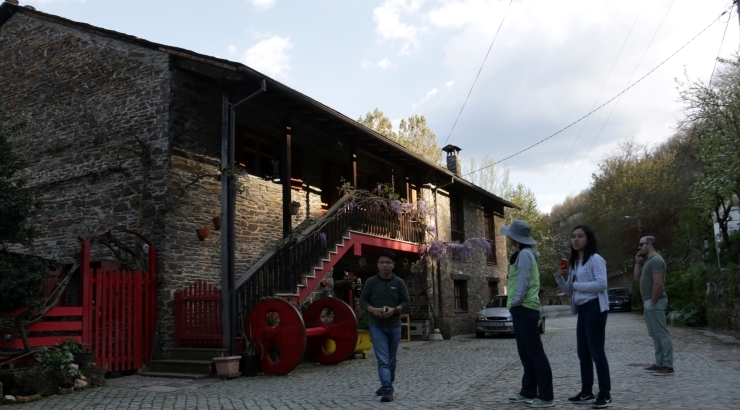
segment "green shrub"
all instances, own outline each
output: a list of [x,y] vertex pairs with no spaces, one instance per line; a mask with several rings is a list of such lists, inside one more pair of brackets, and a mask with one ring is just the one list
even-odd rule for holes
[[711,309],[707,311],[707,320],[708,326],[714,329],[731,329],[730,316],[725,309],[721,309],[713,310]]
[[705,305],[702,303],[700,304],[689,304],[677,309],[672,309],[668,315],[668,319],[671,324],[675,325],[691,327],[701,327],[707,325],[707,314]]

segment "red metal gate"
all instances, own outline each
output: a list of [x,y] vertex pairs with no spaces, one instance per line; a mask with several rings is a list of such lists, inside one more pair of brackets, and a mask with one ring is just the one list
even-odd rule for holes
[[148,271],[135,271],[100,269],[93,269],[90,265],[90,252],[91,242],[94,237],[109,231],[98,232],[82,243],[81,266],[82,292],[82,342],[93,351],[95,361],[105,372],[127,370],[141,370],[148,365],[151,355],[151,349],[154,339],[156,316],[156,250],[149,240],[137,232],[117,227],[116,230],[127,232],[139,237],[148,246]]

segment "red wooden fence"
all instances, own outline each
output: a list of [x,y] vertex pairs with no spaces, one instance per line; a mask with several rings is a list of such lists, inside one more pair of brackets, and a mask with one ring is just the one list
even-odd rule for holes
[[83,342],[94,352],[94,361],[106,372],[125,370],[142,370],[147,366],[151,357],[151,347],[154,342],[156,318],[156,277],[157,253],[152,243],[142,235],[134,231],[121,228],[114,229],[136,235],[148,246],[148,270],[144,272],[109,269],[95,269],[91,268],[90,253],[91,241],[95,236],[110,231],[104,231],[94,234],[82,244],[81,261]]
[[[80,293],[81,307],[55,307],[45,314],[42,319],[26,327],[30,347],[53,347],[71,338],[79,341],[94,353],[94,361],[106,372],[126,370],[142,370],[149,364],[155,335],[156,313],[156,275],[157,251],[149,240],[137,232],[121,228],[113,229],[137,235],[147,245],[148,271],[128,271],[119,269],[120,262],[113,261],[90,261],[91,240],[96,236],[110,231],[104,231],[94,234],[82,244],[80,267],[81,288]],[[43,296],[49,298],[62,275],[58,272],[52,272],[43,283]],[[8,349],[23,348],[23,342],[17,335],[18,329],[10,329],[10,340],[3,340],[0,346]],[[6,314],[12,317],[26,309]],[[64,305],[64,297],[59,304]]]
[[105,371],[116,371],[134,369],[140,369],[149,361],[154,334],[151,324],[155,316],[156,290],[156,278],[152,272],[95,269],[91,271],[88,283],[89,287],[85,289],[88,313],[84,318],[88,319],[84,341],[94,353],[95,362]]
[[[41,320],[34,323],[26,327],[26,330],[30,347],[54,346],[61,343],[70,338],[80,341],[83,341],[82,332],[82,307],[55,307],[46,313]],[[16,337],[8,344],[2,347],[9,349],[23,349],[23,343],[20,337]]]
[[222,346],[221,326],[222,324],[221,307],[222,294],[220,289],[202,280],[198,280],[186,289],[175,291],[175,347],[194,346]]

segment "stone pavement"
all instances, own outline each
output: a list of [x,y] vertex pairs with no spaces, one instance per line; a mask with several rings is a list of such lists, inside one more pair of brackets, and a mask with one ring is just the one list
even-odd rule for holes
[[[479,340],[471,335],[438,342],[419,342],[403,343],[399,355],[395,402],[382,404],[374,394],[378,386],[376,363],[371,354],[367,360],[349,360],[335,366],[321,366],[306,362],[286,377],[264,376],[231,380],[205,379],[192,381],[131,376],[109,380],[109,387],[92,389],[65,396],[52,396],[36,402],[8,407],[14,409],[301,409],[462,409],[527,408],[523,405],[509,404],[506,399],[519,391],[521,369],[513,337],[487,337]],[[641,315],[629,313],[614,313],[609,316],[607,328],[607,354],[610,364],[614,409],[716,409],[740,407],[740,346],[735,339],[720,340],[712,334],[691,329],[673,328],[676,375],[659,378],[642,372],[642,367],[651,364],[654,350]],[[575,343],[575,319],[565,306],[547,306],[547,331],[543,339],[553,369],[556,403],[559,408],[591,408],[567,404],[567,397],[579,392],[580,380]]]

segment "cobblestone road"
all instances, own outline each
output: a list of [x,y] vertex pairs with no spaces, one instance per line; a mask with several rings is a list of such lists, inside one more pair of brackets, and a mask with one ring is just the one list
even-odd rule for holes
[[[380,403],[374,392],[378,386],[375,362],[371,354],[367,360],[350,360],[336,366],[303,364],[288,376],[243,378],[228,381],[212,379],[194,381],[131,376],[109,380],[109,387],[92,389],[65,396],[53,396],[37,402],[8,407],[14,409],[273,409],[354,409],[397,408],[410,409],[464,409],[527,408],[522,405],[508,404],[507,397],[518,392],[521,374],[514,338],[508,337],[489,337],[478,339],[470,335],[439,342],[422,342],[402,343],[399,358],[395,402]],[[642,367],[651,364],[653,348],[641,316],[634,313],[610,314],[607,327],[607,353],[611,370],[614,409],[691,409],[736,408],[740,405],[740,346],[734,338],[721,340],[705,332],[689,329],[673,328],[676,375],[666,377],[656,377],[642,372]],[[575,345],[575,319],[564,306],[547,306],[547,333],[542,337],[553,368],[556,403],[559,408],[583,408],[567,404],[567,397],[578,392],[580,381]]]

